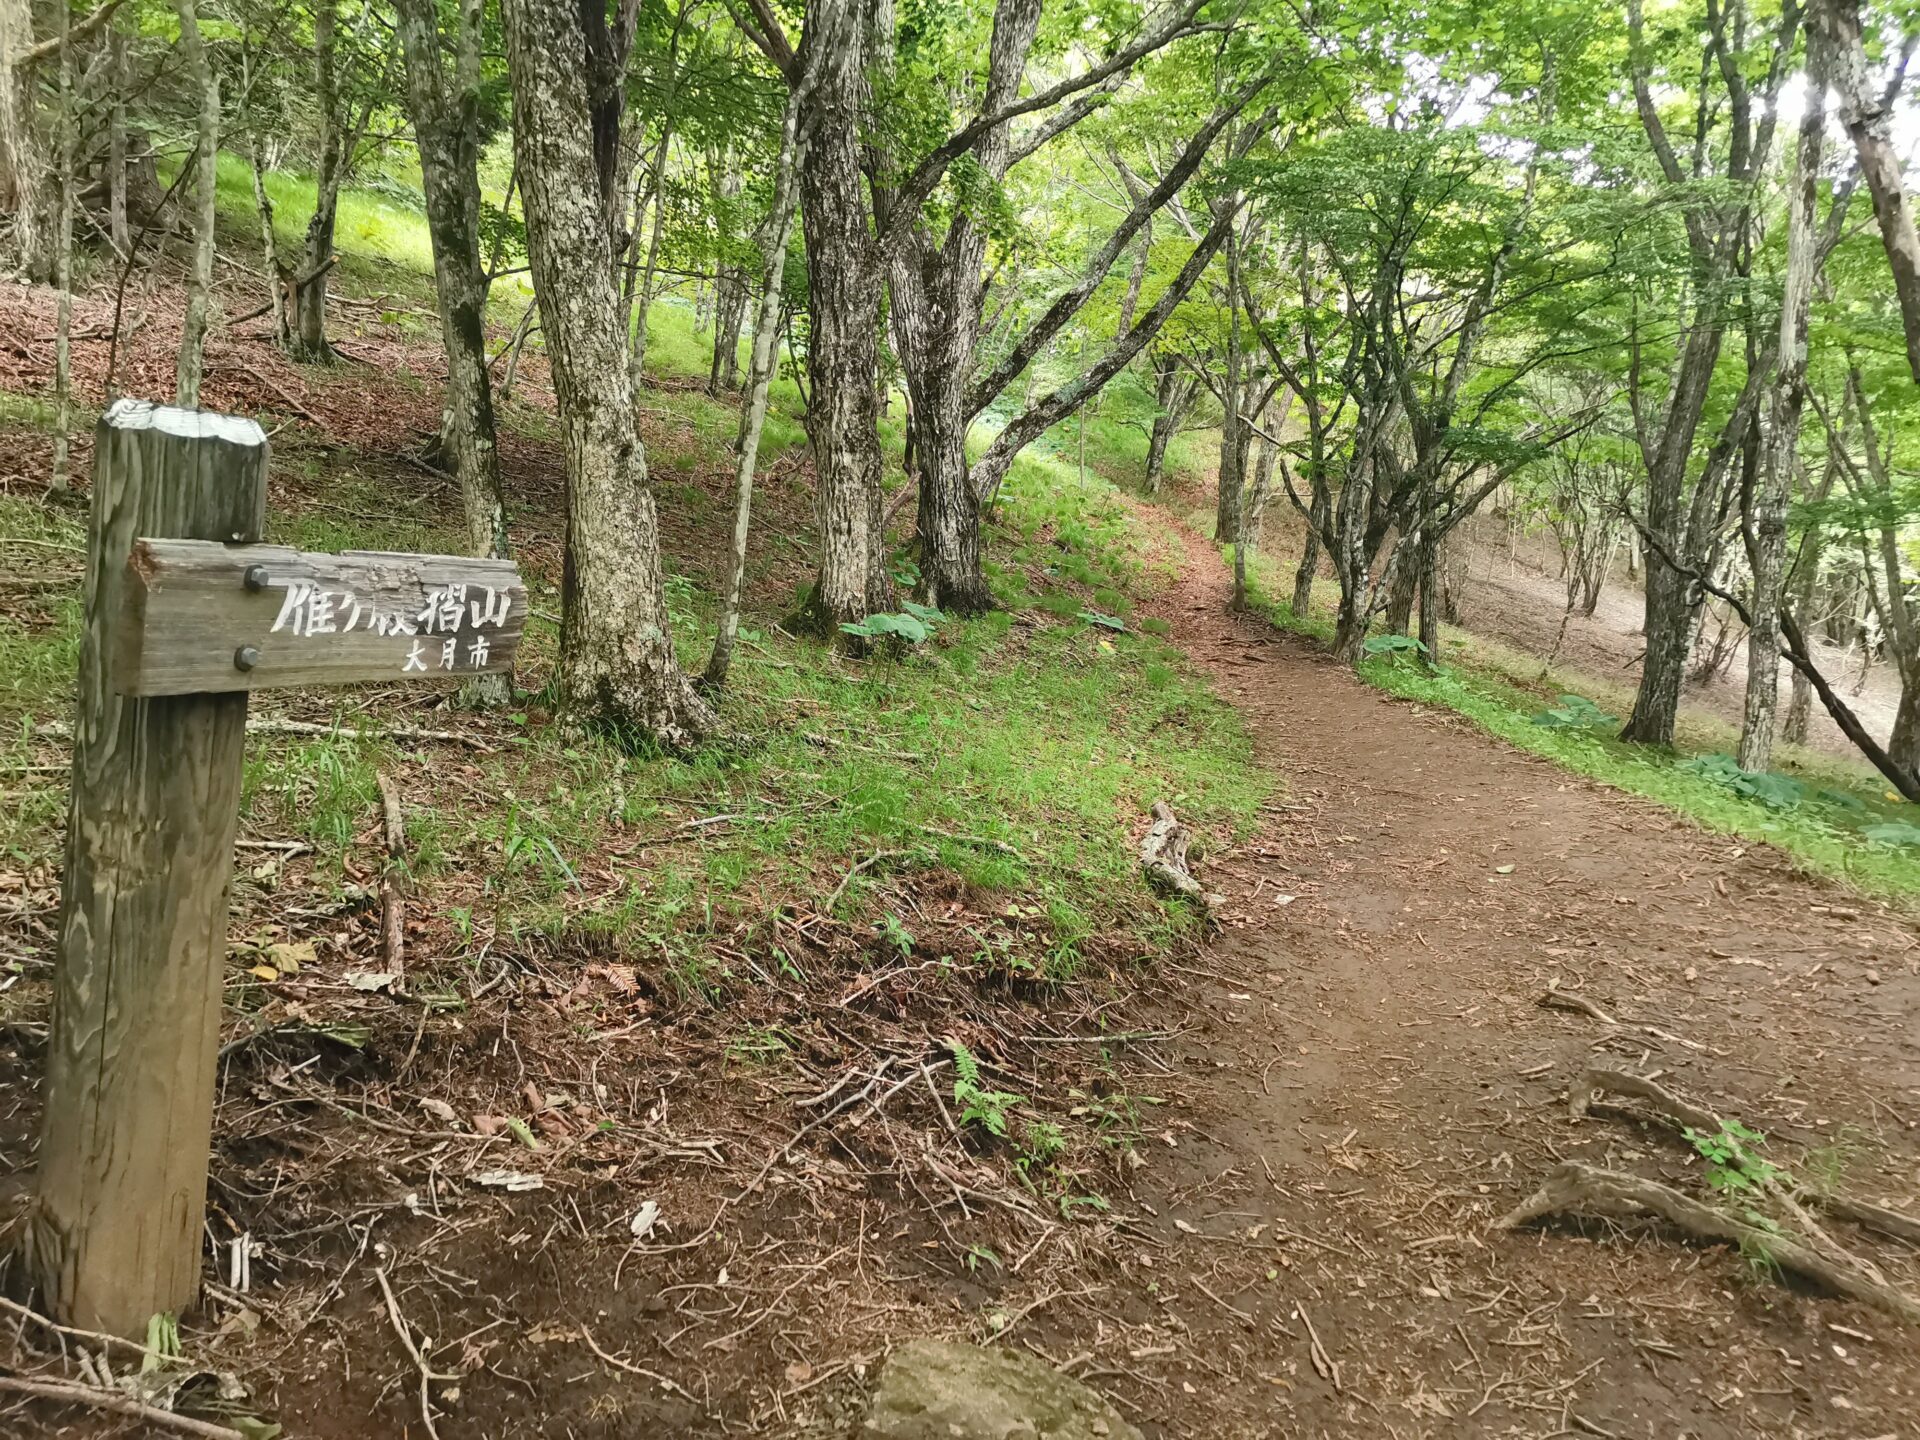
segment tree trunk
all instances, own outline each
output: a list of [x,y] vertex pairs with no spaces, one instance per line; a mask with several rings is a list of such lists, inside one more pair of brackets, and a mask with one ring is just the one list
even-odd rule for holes
[[1151,361],[1155,383],[1155,413],[1151,423],[1143,487],[1150,496],[1158,493],[1170,444],[1180,430],[1197,396],[1198,382],[1188,376],[1178,360],[1170,354],[1161,353],[1153,356]]
[[1816,260],[1814,227],[1825,113],[1826,75],[1825,46],[1816,34],[1809,51],[1807,96],[1795,159],[1788,220],[1787,254],[1772,421],[1766,438],[1759,496],[1751,498],[1746,521],[1753,525],[1748,545],[1753,591],[1747,648],[1748,669],[1737,763],[1747,771],[1766,771],[1771,763],[1777,707],[1780,654],[1779,613],[1784,599],[1788,495],[1795,466],[1806,387],[1808,321]]
[[1429,669],[1438,669],[1441,663],[1442,651],[1440,624],[1442,607],[1438,560],[1441,544],[1423,532],[1417,555],[1417,565],[1419,589],[1419,639],[1424,648],[1423,659]]
[[127,59],[125,35],[116,16],[109,29],[108,42],[110,51],[108,84],[110,91],[107,173],[108,205],[108,236],[113,249],[124,264],[130,257],[131,242],[127,206],[127,120],[125,98],[131,83]]
[[60,494],[70,488],[69,464],[72,417],[72,368],[71,364],[73,219],[75,178],[75,118],[70,5],[60,5],[60,49],[57,68],[56,199],[54,244],[55,280],[57,291],[55,350],[55,425],[49,491]]
[[204,369],[204,347],[215,250],[216,194],[221,112],[218,79],[207,54],[200,31],[195,0],[175,0],[180,27],[180,47],[188,76],[199,98],[198,128],[194,160],[196,168],[192,235],[193,243],[186,288],[185,314],[176,372],[176,400],[181,407],[198,408]]
[[1236,235],[1230,234],[1226,240],[1229,318],[1227,353],[1220,396],[1223,410],[1217,481],[1215,541],[1220,544],[1237,543],[1245,475],[1244,467],[1246,451],[1241,410],[1244,365],[1242,365],[1239,247]]
[[1858,0],[1818,0],[1809,19],[1831,48],[1831,69],[1842,122],[1852,139],[1873,203],[1902,316],[1907,356],[1913,378],[1920,383],[1920,237],[1891,130],[1893,110],[1872,92],[1867,72]]
[[566,457],[568,520],[561,646],[556,682],[562,706],[571,716],[641,733],[669,746],[689,745],[715,722],[675,660],[665,599],[656,513],[627,377],[625,329],[611,264],[612,239],[586,74],[587,38],[578,9],[567,0],[508,0],[503,7],[516,122],[514,135],[533,274],[551,363]]
[[[674,116],[663,115],[661,134],[656,144],[647,194],[653,210],[646,260],[630,290],[630,321],[629,379],[631,392],[637,406],[644,384],[644,365],[649,339],[649,314],[663,230],[665,169],[670,156]],[[641,204],[635,203],[636,244]]]
[[315,0],[313,17],[315,76],[315,102],[320,122],[319,151],[315,207],[306,231],[303,268],[291,291],[289,324],[295,358],[318,363],[333,358],[326,331],[326,304],[339,194],[345,160],[336,81],[336,0]]
[[20,266],[31,281],[47,280],[52,268],[49,220],[41,187],[47,166],[36,130],[35,86],[32,68],[21,64],[20,57],[34,46],[32,10],[29,0],[0,0],[0,206],[12,219],[14,250]]
[[245,117],[251,186],[261,233],[264,265],[270,289],[274,343],[284,350],[290,347],[291,339],[288,317],[290,272],[281,260],[275,223],[275,207],[266,190],[258,120],[253,111],[253,76],[250,49],[243,36],[241,51],[241,86],[247,98],[248,112]]
[[1311,608],[1313,583],[1319,570],[1322,532],[1329,522],[1332,505],[1331,494],[1321,465],[1315,464],[1306,533],[1301,559],[1296,571],[1291,601],[1291,610],[1296,619],[1307,617]]
[[881,531],[883,458],[878,436],[876,394],[882,275],[868,215],[864,175],[866,17],[858,0],[815,0],[808,14],[808,44],[817,46],[815,85],[804,101],[803,127],[811,139],[801,164],[801,206],[809,269],[811,334],[808,352],[811,399],[808,426],[816,472],[820,554],[818,577],[801,622],[824,638],[837,638],[840,625],[892,609],[894,598]]
[[1888,746],[1888,756],[1896,765],[1909,774],[1920,774],[1920,675],[1910,670],[1903,673],[1901,691]]
[[735,519],[723,611],[714,646],[701,683],[710,692],[718,692],[726,682],[739,627],[757,452],[768,407],[771,381],[778,362],[778,333],[781,316],[783,281],[795,202],[799,99],[790,93],[783,118],[780,150],[776,162],[772,207],[761,233],[762,264],[758,308],[749,363],[748,392],[742,411],[737,442]]
[[[1419,563],[1411,562],[1397,565],[1389,591],[1385,619],[1386,632],[1405,636],[1411,633],[1414,606],[1421,576]],[[1423,545],[1422,532],[1416,529],[1412,535],[1400,538],[1399,547],[1409,555],[1417,554]]]
[[[441,450],[459,483],[471,554],[499,559],[509,556],[484,326],[487,284],[479,247],[480,196],[478,169],[483,8],[479,0],[466,0],[458,18],[453,83],[449,86],[440,60],[442,45],[433,0],[396,0],[397,27],[405,61],[435,272],[436,293],[448,366]],[[512,697],[509,677],[491,673],[465,682],[460,693],[465,703],[481,706],[505,705]]]
[[1688,576],[1665,557],[1691,561],[1685,550],[1686,513],[1684,486],[1693,443],[1721,346],[1722,332],[1718,301],[1710,296],[1697,304],[1683,347],[1659,443],[1647,464],[1647,528],[1667,554],[1650,546],[1645,577],[1645,651],[1635,705],[1620,738],[1664,747],[1672,743],[1686,661],[1692,635],[1696,599]]
[[[1813,620],[1824,539],[1818,523],[1809,525],[1803,538],[1790,580],[1790,609],[1802,633],[1810,635],[1814,632]],[[1789,703],[1782,729],[1782,739],[1789,744],[1806,744],[1813,696],[1811,683],[1799,669],[1794,668]],[[1812,497],[1816,503],[1826,499],[1835,478],[1837,465],[1830,457]]]

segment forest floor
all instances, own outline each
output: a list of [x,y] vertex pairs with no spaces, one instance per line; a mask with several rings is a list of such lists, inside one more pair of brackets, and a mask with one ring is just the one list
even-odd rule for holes
[[[259,715],[343,733],[252,737],[214,1160],[208,1304],[181,1325],[187,1353],[249,1394],[191,1382],[202,1414],[267,1416],[293,1440],[438,1436],[851,1436],[876,1364],[899,1341],[929,1332],[1028,1348],[1104,1390],[1151,1436],[1845,1437],[1920,1436],[1913,1332],[1864,1307],[1783,1283],[1754,1258],[1639,1221],[1486,1229],[1568,1157],[1610,1164],[1708,1194],[1689,1145],[1616,1118],[1568,1119],[1566,1098],[1587,1065],[1618,1064],[1764,1133],[1774,1164],[1912,1210],[1920,1187],[1920,960],[1911,916],[1495,739],[1452,710],[1391,698],[1261,617],[1229,614],[1227,573],[1210,543],[1070,467],[1017,472],[991,540],[1004,608],[896,665],[853,665],[781,637],[771,622],[807,574],[811,483],[791,396],[783,397],[756,518],[752,640],[727,705],[734,733],[695,757],[631,757],[549,725],[538,686],[554,649],[550,620],[529,629],[521,712],[466,716],[417,691],[286,697]],[[16,593],[0,604],[0,774],[0,1206],[27,1194],[56,907],[65,751],[43,724],[64,715],[73,662],[77,520],[44,504],[47,297],[0,290],[0,511]],[[250,338],[221,336],[210,395],[218,405],[285,416],[273,473],[274,538],[316,549],[457,546],[452,488],[415,457],[439,415],[432,340],[370,316],[353,320],[339,367],[294,367]],[[683,639],[709,626],[727,499],[731,407],[700,395],[686,364],[660,376],[643,418]],[[502,443],[536,613],[556,606],[558,450],[536,361]],[[1148,802],[1165,797],[1197,828],[1199,876],[1223,898],[1215,937],[1144,890],[1133,855]],[[376,772],[402,780],[412,858],[405,986],[378,981]],[[0,1396],[5,1434],[127,1436],[139,1422]],[[169,291],[156,288],[120,361],[129,387],[165,392]],[[10,1326],[13,1372],[77,1375],[75,1350]],[[1912,1291],[1915,1258],[1849,1231],[1847,1241]],[[1619,1022],[1541,1005],[1551,984]],[[954,1088],[962,1054],[980,1070],[965,1109]],[[79,324],[107,333],[97,297]]]

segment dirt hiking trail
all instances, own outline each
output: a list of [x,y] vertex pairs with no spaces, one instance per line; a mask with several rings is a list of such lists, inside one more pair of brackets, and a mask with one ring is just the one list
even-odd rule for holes
[[[1081,1356],[1079,1374],[1118,1393],[1144,1428],[1218,1436],[1920,1436],[1920,1337],[1880,1312],[1769,1279],[1729,1247],[1703,1247],[1652,1221],[1550,1221],[1507,1234],[1486,1230],[1567,1158],[1614,1166],[1709,1194],[1683,1140],[1616,1116],[1568,1117],[1568,1086],[1590,1064],[1641,1073],[1764,1132],[1779,1164],[1842,1173],[1852,1193],[1912,1208],[1920,1188],[1920,989],[1911,921],[1795,872],[1773,851],[1739,844],[1505,747],[1456,716],[1385,698],[1296,638],[1228,610],[1229,576],[1209,545],[1188,534],[1183,572],[1161,606],[1178,642],[1245,714],[1260,759],[1288,781],[1286,821],[1265,841],[1201,862],[1202,881],[1227,896],[1228,931],[1168,995],[1167,1025],[1194,1016],[1166,1133],[1147,1140],[1132,1197],[1155,1218],[1119,1228],[1112,1258],[1168,1329],[1171,1372]],[[1849,1232],[1845,1240],[1911,1289],[1914,1257]],[[1539,1004],[1550,983],[1587,998],[1620,1025]]]

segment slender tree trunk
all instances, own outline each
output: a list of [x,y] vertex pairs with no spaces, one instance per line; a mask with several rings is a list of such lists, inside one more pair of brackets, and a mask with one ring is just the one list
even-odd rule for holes
[[[1810,524],[1802,540],[1790,581],[1790,610],[1803,634],[1814,634],[1814,612],[1818,590],[1824,536],[1820,525]],[[1789,744],[1806,744],[1813,700],[1811,681],[1796,667],[1793,673],[1788,709],[1782,727],[1782,739]],[[1830,458],[1812,495],[1816,503],[1826,499],[1836,476],[1837,464]]]
[[211,64],[199,28],[196,0],[175,0],[181,33],[180,46],[187,72],[199,100],[192,253],[189,264],[183,330],[176,371],[176,401],[183,407],[198,408],[204,371],[204,345],[208,322],[216,234],[217,169],[220,138],[221,109],[217,75]]
[[644,385],[644,364],[649,338],[649,316],[663,229],[665,170],[670,154],[674,117],[669,114],[662,117],[662,132],[656,144],[648,191],[653,213],[645,263],[631,292],[629,368],[629,387],[637,405]]
[[73,220],[75,175],[75,123],[70,6],[63,2],[59,8],[60,49],[57,63],[56,200],[54,250],[57,297],[55,348],[55,426],[49,490],[55,494],[68,491],[72,416],[72,369],[71,365]]
[[108,30],[110,91],[107,174],[108,196],[108,236],[117,257],[124,263],[130,255],[131,239],[127,210],[127,117],[125,99],[131,80],[127,59],[126,38],[116,15]]
[[1745,771],[1764,771],[1771,765],[1777,706],[1780,653],[1779,613],[1784,600],[1788,496],[1796,463],[1801,417],[1806,392],[1807,332],[1816,258],[1815,224],[1826,96],[1825,46],[1817,34],[1810,45],[1807,93],[1795,159],[1788,217],[1787,266],[1783,288],[1778,367],[1774,390],[1772,422],[1766,438],[1759,495],[1751,497],[1749,553],[1753,590],[1747,647],[1748,670],[1737,762]]
[[[485,337],[486,281],[479,246],[480,194],[478,175],[482,30],[484,15],[482,0],[465,0],[456,23],[454,76],[450,86],[440,60],[442,45],[433,0],[396,0],[395,8],[420,163],[448,372],[442,435],[442,455],[450,463],[460,488],[471,554],[503,559],[509,555]],[[476,706],[505,705],[512,695],[508,676],[495,674],[471,678],[461,689],[462,700]]]
[[288,320],[288,287],[292,277],[281,259],[275,222],[275,208],[265,185],[259,121],[253,107],[253,78],[250,48],[243,37],[241,50],[242,88],[247,98],[247,113],[245,117],[251,186],[261,233],[264,263],[271,294],[274,343],[283,349],[290,347],[291,337]]
[[1238,537],[1234,546],[1234,591],[1232,607],[1236,612],[1245,610],[1247,601],[1247,572],[1250,559],[1257,550],[1265,509],[1277,457],[1277,446],[1267,437],[1279,428],[1273,424],[1270,404],[1262,415],[1263,426],[1268,431],[1257,439],[1257,458],[1254,463],[1251,484],[1247,486],[1237,528]]
[[894,587],[886,568],[876,392],[883,278],[870,225],[864,175],[866,15],[858,0],[815,0],[809,11],[807,45],[818,46],[816,82],[806,98],[802,123],[811,139],[801,163],[800,199],[809,269],[811,333],[808,354],[811,400],[808,426],[818,484],[819,572],[801,622],[825,638],[838,638],[839,625],[892,609]]
[[725,686],[738,633],[743,596],[753,487],[759,445],[769,402],[771,380],[777,366],[784,272],[795,202],[800,96],[790,93],[783,119],[781,145],[776,161],[772,207],[761,234],[762,265],[757,315],[750,354],[747,397],[742,408],[737,442],[735,516],[722,614],[713,650],[701,682],[711,694]]
[[1329,522],[1332,506],[1332,498],[1322,465],[1315,462],[1311,482],[1312,490],[1302,556],[1296,571],[1291,601],[1291,611],[1296,618],[1304,618],[1311,610],[1313,584],[1319,570],[1322,532]]
[[598,158],[596,125],[587,82],[587,38],[579,10],[567,0],[507,0],[503,7],[516,121],[514,133],[532,267],[552,369],[566,457],[568,524],[560,658],[555,679],[563,708],[572,716],[634,731],[668,745],[692,744],[715,723],[675,660],[664,591],[657,516],[627,376],[624,318],[612,272],[612,234],[607,221],[608,185]]
[[1187,376],[1175,356],[1163,353],[1154,355],[1151,362],[1155,383],[1155,412],[1151,425],[1143,486],[1149,495],[1158,493],[1170,444],[1181,428],[1197,396],[1198,382]]
[[1229,317],[1227,352],[1221,392],[1223,410],[1217,482],[1215,541],[1223,544],[1237,542],[1243,490],[1245,484],[1242,404],[1243,364],[1241,325],[1239,247],[1236,235],[1230,234],[1226,241]]
[[313,17],[315,102],[321,121],[315,207],[306,231],[303,268],[291,292],[293,355],[306,361],[319,362],[333,358],[326,330],[326,310],[330,261],[333,254],[339,190],[346,161],[336,80],[336,29],[338,0],[315,0]]
[[503,374],[498,400],[503,404],[510,400],[517,375],[517,366],[524,346],[533,329],[538,310],[538,299],[529,302],[516,326],[508,351],[506,368]]

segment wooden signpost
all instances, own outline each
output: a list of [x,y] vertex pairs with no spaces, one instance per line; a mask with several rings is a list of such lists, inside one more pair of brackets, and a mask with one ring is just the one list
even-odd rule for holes
[[36,1197],[25,1240],[30,1275],[55,1319],[90,1329],[140,1335],[152,1315],[191,1306],[199,1286],[235,834],[240,800],[248,691],[258,688],[460,678],[511,667],[526,615],[526,594],[510,561],[404,554],[311,554],[263,544],[269,444],[253,421],[120,400],[97,425],[70,808]]

